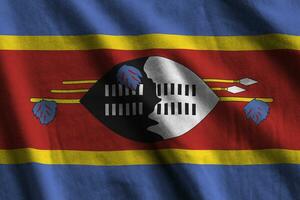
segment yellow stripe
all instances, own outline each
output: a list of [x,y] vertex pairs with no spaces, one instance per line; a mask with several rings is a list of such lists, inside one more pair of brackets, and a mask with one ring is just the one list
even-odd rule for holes
[[216,91],[227,91],[228,89],[228,88],[214,87],[212,88],[211,89],[211,90]]
[[130,36],[103,35],[100,34],[96,35],[66,36],[23,36],[1,35],[0,38],[0,50],[80,50],[103,49],[134,50],[157,49],[179,49],[202,50],[221,50],[230,51],[259,50],[282,49],[287,49],[300,50],[300,36],[281,34],[271,34],[255,36],[198,36],[182,35],[160,34],[150,34]]
[[[52,93],[84,93],[88,92],[88,89],[54,89],[49,91]],[[210,89],[213,89],[211,90],[218,91],[227,91],[228,89],[229,88],[215,87]]]
[[8,150],[0,150],[0,164],[18,164],[29,163],[52,164],[86,165],[110,166],[123,165],[140,165],[163,164],[174,164],[178,163],[195,164],[205,164],[228,165],[246,165],[269,164],[300,164],[300,150],[269,149],[267,150],[192,150],[174,149],[152,150],[134,150],[112,151],[84,151],[62,150],[41,150],[29,148],[24,149]]
[[[67,80],[69,81],[64,81],[61,83],[66,84],[92,84],[97,82],[97,80]],[[237,80],[221,79],[203,79],[204,82],[210,82],[225,83],[238,83],[241,81]]]
[[61,89],[63,90],[58,89],[54,89],[49,92],[54,93],[83,93],[88,92],[88,89],[63,89],[65,90]]
[[78,104],[80,103],[80,99],[62,99],[46,98],[31,98],[30,101],[34,103],[41,101],[41,100],[54,101],[57,103],[62,104]]
[[249,102],[253,100],[254,99],[262,101],[269,103],[273,102],[273,98],[256,98],[240,97],[219,97],[219,100],[225,102]]
[[[273,102],[273,98],[265,98],[247,97],[219,97],[219,100],[223,102],[249,102],[253,100],[254,99],[260,100],[265,102],[269,103]],[[30,101],[34,103],[38,102],[42,100],[55,101],[56,103],[67,104],[76,104],[80,103],[80,99],[64,99],[46,98],[31,98]]]
[[235,80],[221,79],[203,79],[204,82],[210,82],[225,83],[239,83],[239,80]]
[[95,83],[98,81],[96,80],[76,80],[72,81],[64,81],[61,83],[66,84],[90,84]]

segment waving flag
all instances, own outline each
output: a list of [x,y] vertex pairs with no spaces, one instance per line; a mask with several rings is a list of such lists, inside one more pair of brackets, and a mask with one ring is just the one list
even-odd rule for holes
[[299,122],[300,38],[300,26],[298,22],[300,3],[296,0],[251,1],[185,0],[105,0],[41,1],[3,0],[0,4],[0,163],[0,199],[149,199],[265,199],[300,199],[300,139]]

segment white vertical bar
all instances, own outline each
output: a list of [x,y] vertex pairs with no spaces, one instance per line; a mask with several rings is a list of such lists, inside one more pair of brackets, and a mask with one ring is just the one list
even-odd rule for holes
[[132,103],[132,115],[136,115],[136,103]]
[[139,95],[141,95],[142,97],[143,93],[143,84],[140,84],[139,87],[139,92],[138,90]]
[[164,84],[163,83],[159,84],[162,86],[160,86],[161,88],[161,96],[164,96]]
[[136,95],[136,90],[132,90],[131,93],[132,91],[132,95]]
[[112,104],[112,115],[115,116],[116,114],[116,104]]
[[111,87],[112,85],[112,96],[116,96],[116,84],[112,84]]
[[125,88],[125,96],[128,96],[129,94],[129,90],[126,86]]
[[118,85],[118,96],[122,96],[123,94],[123,85],[119,84]]
[[126,116],[130,115],[130,110],[129,103],[126,103]]
[[109,96],[109,85],[107,84],[105,84],[105,96]]
[[109,104],[105,104],[105,116],[109,116]]
[[143,103],[141,101],[139,104],[138,112],[139,110],[139,115],[143,115]]
[[119,104],[118,108],[119,114],[119,116],[122,116],[123,114],[123,104]]
[[189,103],[189,115],[192,115],[193,111],[192,113],[193,105],[192,103]]

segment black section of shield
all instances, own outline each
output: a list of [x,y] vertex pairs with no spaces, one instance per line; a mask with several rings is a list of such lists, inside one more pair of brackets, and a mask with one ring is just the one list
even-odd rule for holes
[[[153,142],[163,140],[161,136],[147,130],[147,127],[157,124],[157,122],[148,118],[148,115],[153,112],[155,105],[161,100],[156,95],[156,86],[152,79],[149,79],[144,71],[144,65],[148,57],[142,58],[125,62],[117,65],[103,77],[99,80],[96,83],[85,95],[80,101],[94,116],[112,130],[120,135],[133,140],[144,142]],[[120,96],[105,96],[105,84],[111,85],[112,84],[118,84],[117,80],[116,75],[120,67],[126,64],[126,65],[135,67],[140,70],[143,76],[142,81],[143,86],[144,84],[143,96],[138,95]],[[116,104],[117,107],[119,104],[131,103],[135,102],[143,102],[143,115],[135,115],[125,116],[125,108],[123,105],[123,115],[119,116],[117,112],[115,116],[105,116],[105,104]]]

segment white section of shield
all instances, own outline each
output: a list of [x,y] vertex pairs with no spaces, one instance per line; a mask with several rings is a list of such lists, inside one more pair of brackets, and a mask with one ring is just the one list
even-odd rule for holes
[[[157,114],[157,104],[154,110],[148,117],[158,122],[158,124],[153,126],[148,127],[148,130],[161,135],[165,139],[177,137],[189,131],[204,119],[213,109],[219,100],[215,93],[207,86],[203,80],[199,78],[196,74],[184,66],[169,59],[157,56],[153,56],[148,58],[145,64],[144,69],[148,77],[153,80],[156,84],[173,83],[178,84],[189,85],[196,84],[196,96],[191,95],[187,96],[183,93],[182,95],[170,95],[169,91],[167,96],[161,94],[160,98],[163,99],[159,102],[162,106],[166,103],[170,104],[172,102],[179,103],[177,102],[182,102],[183,106],[186,103],[192,104],[196,104],[196,115],[188,115],[182,114],[166,115],[162,112],[161,114]],[[177,113],[177,106],[175,109],[175,113]]]

